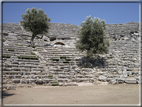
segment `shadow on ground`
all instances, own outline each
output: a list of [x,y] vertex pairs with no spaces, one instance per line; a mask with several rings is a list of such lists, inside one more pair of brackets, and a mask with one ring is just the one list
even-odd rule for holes
[[8,91],[2,91],[2,98],[5,98],[13,95],[15,94],[10,94],[6,92]]

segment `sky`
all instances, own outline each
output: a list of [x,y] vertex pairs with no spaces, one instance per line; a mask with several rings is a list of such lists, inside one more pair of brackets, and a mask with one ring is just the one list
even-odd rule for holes
[[22,20],[21,14],[26,14],[26,10],[29,8],[31,8],[35,7],[38,9],[40,8],[44,10],[44,11],[51,19],[51,23],[67,23],[79,25],[85,20],[87,16],[91,15],[92,19],[94,19],[94,17],[97,17],[101,19],[101,20],[105,20],[107,24],[121,24],[131,22],[139,22],[139,3],[98,3],[59,3],[53,2],[55,3],[2,3],[3,7],[2,9],[3,13],[2,18],[3,16],[3,23],[19,23],[20,20]]

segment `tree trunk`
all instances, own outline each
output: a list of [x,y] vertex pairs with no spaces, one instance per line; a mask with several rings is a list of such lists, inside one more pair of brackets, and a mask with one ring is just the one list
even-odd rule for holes
[[31,47],[35,48],[34,39],[36,35],[34,34],[32,34],[31,43]]
[[89,67],[89,56],[87,56],[86,59],[85,65],[83,66],[88,67]]

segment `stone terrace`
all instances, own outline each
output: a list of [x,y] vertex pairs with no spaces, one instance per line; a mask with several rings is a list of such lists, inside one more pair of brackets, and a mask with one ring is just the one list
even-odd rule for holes
[[[128,31],[123,33],[123,29],[127,29],[125,27],[123,28],[124,25],[117,25],[121,31],[122,34],[113,31],[114,25],[109,25],[109,28],[107,30],[110,37],[110,42],[109,53],[105,55],[100,55],[97,60],[95,58],[93,68],[82,68],[79,66],[82,62],[85,54],[72,47],[64,47],[60,46],[56,47],[52,46],[47,46],[44,44],[50,44],[51,41],[47,42],[41,39],[35,38],[36,44],[37,42],[37,47],[35,48],[28,47],[31,36],[27,33],[19,34],[9,30],[4,32],[3,39],[6,39],[3,43],[3,55],[10,55],[10,58],[3,58],[3,88],[12,89],[19,87],[29,87],[33,86],[37,84],[48,85],[52,85],[53,82],[56,81],[58,82],[59,86],[73,86],[80,82],[89,82],[95,84],[99,84],[103,82],[107,82],[111,84],[124,83],[141,83],[140,78],[141,74],[140,73],[140,50],[139,48],[140,44],[137,26],[137,22],[136,24],[132,24],[133,26],[128,26]],[[77,25],[63,24],[53,24],[52,22],[51,27],[48,35],[52,36],[57,35],[55,36],[66,35],[68,32],[68,36],[76,36],[75,34],[80,29]],[[18,56],[39,57],[38,60],[28,59],[19,59]],[[77,29],[75,33],[74,33],[73,33],[75,29]],[[106,62],[104,65],[104,61]],[[129,25],[131,24],[125,24]],[[9,28],[4,28],[5,29]]]

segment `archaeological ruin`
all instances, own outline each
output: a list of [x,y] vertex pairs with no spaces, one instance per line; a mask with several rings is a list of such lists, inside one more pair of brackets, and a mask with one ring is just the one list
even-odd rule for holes
[[10,89],[14,89],[18,87],[31,87],[36,85],[57,86],[77,86],[81,82],[96,84],[106,83],[111,84],[141,84],[140,61],[140,39],[139,22],[131,22],[123,24],[107,24],[106,29],[107,27],[106,33],[109,37],[110,42],[109,53],[102,55],[96,55],[94,59],[92,59],[93,63],[90,68],[82,68],[81,65],[83,63],[85,54],[84,52],[81,52],[75,48],[75,42],[78,38],[77,37],[81,27],[76,25],[67,24],[59,23],[50,23],[50,28],[48,33],[44,35],[38,35],[34,41],[36,46],[35,48],[29,47],[31,37],[31,33],[24,30],[20,24],[12,23],[4,23],[2,31],[2,70],[3,88]]

